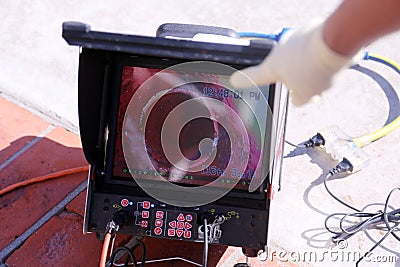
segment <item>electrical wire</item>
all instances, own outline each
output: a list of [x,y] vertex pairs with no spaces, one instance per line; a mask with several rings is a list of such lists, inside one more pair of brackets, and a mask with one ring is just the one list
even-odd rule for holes
[[[353,142],[360,147],[361,147],[370,143],[383,137],[400,127],[400,116],[399,116],[390,123],[379,129],[373,132],[353,139]],[[380,55],[366,52],[363,60],[369,60],[381,63],[391,68],[400,74],[400,64],[397,63],[390,59]]]
[[[113,252],[113,248],[116,236],[116,234],[119,230],[120,226],[113,220],[109,221],[109,222],[106,227],[106,231],[102,249],[100,260],[100,267],[105,267],[107,262],[107,254],[110,248],[110,243],[112,244],[111,247],[111,252]],[[111,253],[110,257],[114,254],[112,253]],[[129,260],[128,258],[127,263]]]
[[326,190],[330,196],[343,205],[357,212],[361,212],[360,210],[346,203],[333,194],[329,188],[328,189],[327,181],[329,178],[333,176],[333,175],[331,172],[327,174],[324,179],[323,182]]
[[203,260],[202,267],[207,267],[208,255],[208,225],[207,220],[208,219],[204,218],[204,243],[203,256]]
[[269,34],[253,32],[240,32],[238,33],[240,38],[257,38],[273,40],[274,41],[279,42],[281,38],[285,33],[291,29],[286,27],[282,29],[280,33],[276,34]]
[[[355,211],[352,213],[334,213],[328,216],[325,221],[325,228],[335,235],[331,238],[335,243],[349,238],[355,234],[363,230],[372,225],[385,224],[387,231],[385,235],[377,242],[360,258],[356,264],[360,262],[377,247],[391,234],[400,242],[400,237],[394,232],[400,229],[398,226],[400,225],[400,208],[398,208],[388,212],[389,204],[390,199],[395,191],[400,190],[400,188],[395,188],[391,190],[385,202],[383,211],[378,211],[374,213],[364,212],[346,203],[333,194],[329,189],[327,185],[327,180],[333,175],[331,172],[325,176],[324,183],[326,189],[330,196],[343,205]],[[340,217],[339,226],[340,231],[334,230],[328,226],[328,221],[333,218],[337,218]],[[351,224],[348,218],[356,218],[361,220],[360,222]],[[350,224],[350,226],[345,227],[344,223]]]
[[111,242],[110,253],[109,252],[110,256],[110,258],[114,249],[115,241],[116,240],[115,235],[113,236],[112,234],[112,238],[113,237]]
[[307,147],[303,144],[299,144],[297,145],[289,141],[285,140],[285,143],[290,144],[288,145],[292,146],[296,148],[305,148]]
[[100,267],[105,267],[106,265],[107,258],[107,254],[108,252],[111,239],[111,233],[106,233],[103,243],[103,245],[100,260]]
[[278,35],[276,34],[268,34],[252,32],[240,32],[238,33],[241,39],[242,38],[258,38],[265,39],[276,40],[278,39]]
[[[385,202],[383,211],[378,211],[374,213],[365,212],[346,203],[333,194],[329,189],[327,185],[327,180],[335,174],[349,171],[352,167],[348,161],[343,160],[324,177],[324,184],[325,188],[331,197],[343,205],[355,211],[352,213],[335,213],[328,216],[325,221],[325,228],[330,232],[334,234],[331,241],[338,242],[350,238],[350,237],[372,225],[378,225],[384,223],[387,230],[386,234],[377,242],[357,261],[356,266],[377,247],[391,234],[400,242],[400,237],[395,232],[395,230],[399,230],[400,218],[400,208],[394,209],[388,213],[389,203],[390,199],[394,192],[398,190],[400,191],[400,187],[391,190]],[[340,231],[336,231],[328,226],[328,221],[333,218],[337,218],[341,217],[339,224]],[[362,220],[358,222],[349,221],[350,217]],[[344,223],[350,226],[345,227]]]
[[146,256],[146,247],[144,243],[144,242],[137,238],[137,240],[142,247],[142,257],[141,266],[143,267],[145,266]]
[[[128,246],[119,247],[114,251],[112,252],[110,257],[109,264],[111,264],[111,266],[127,266],[132,265],[136,266],[140,263],[141,267],[144,267],[146,262],[146,248],[145,243],[138,238],[137,237],[135,238],[137,243],[131,250]],[[115,261],[119,262],[118,261],[120,258],[115,259],[117,254],[120,250],[124,250],[126,253],[129,249],[131,252],[123,264],[115,262]],[[141,245],[142,249],[142,258],[141,262],[139,262],[137,262],[135,257],[133,257],[133,251],[137,248],[138,244]],[[128,261],[132,258],[132,262]],[[154,261],[153,262],[158,262],[156,261],[158,260]],[[124,255],[120,256],[123,257]],[[153,261],[150,261],[148,262],[152,262]]]
[[383,137],[392,132],[399,127],[400,127],[400,116],[397,117],[397,118],[390,123],[379,129],[369,134],[358,137],[354,139],[353,138],[353,142],[358,146],[361,147],[366,145]]
[[36,183],[45,181],[51,179],[57,178],[68,175],[87,171],[89,170],[89,166],[85,166],[81,167],[78,167],[65,170],[41,176],[18,182],[0,190],[0,196],[1,196],[18,188],[19,188]]
[[[400,187],[391,190],[384,204],[384,210],[371,213],[369,212],[365,212],[346,203],[333,194],[328,187],[327,183],[328,179],[334,175],[334,174],[348,172],[352,167],[348,161],[343,160],[325,176],[323,181],[325,188],[331,197],[332,197],[341,204],[355,211],[352,213],[333,213],[326,218],[324,223],[326,230],[334,234],[331,241],[338,243],[349,238],[355,234],[366,229],[374,224],[375,228],[380,224],[385,224],[387,233],[378,241],[356,262],[356,266],[387,238],[391,233],[400,242],[400,237],[394,232],[400,229],[398,226],[400,225],[400,208],[392,209],[394,210],[388,212],[389,204],[390,199],[394,192],[398,190],[400,191]],[[340,218],[339,223],[339,230],[333,230],[332,227],[328,226],[328,221],[333,218]],[[354,218],[360,220],[359,222],[350,221],[349,218]],[[347,226],[344,226],[346,222]]]
[[400,64],[386,57],[374,53],[366,52],[364,58],[364,60],[370,60],[378,62],[383,64],[391,68],[395,71],[400,75]]
[[136,259],[133,254],[131,250],[128,248],[124,246],[123,246],[116,248],[113,252],[110,258],[111,267],[112,266],[114,265],[114,261],[115,257],[118,252],[123,250],[124,251],[128,254],[129,257],[125,260],[125,262],[123,266],[126,267],[129,265],[129,259],[132,259],[134,267],[138,267],[138,265]]

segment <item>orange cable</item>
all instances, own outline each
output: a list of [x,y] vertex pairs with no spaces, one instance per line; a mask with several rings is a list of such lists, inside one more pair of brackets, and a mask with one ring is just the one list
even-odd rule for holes
[[45,181],[51,179],[57,178],[63,176],[77,173],[84,172],[89,170],[89,166],[85,166],[81,167],[78,167],[65,170],[41,176],[18,182],[0,190],[0,196],[16,189],[22,187],[35,183]]
[[104,240],[102,250],[100,261],[100,267],[104,267],[106,266],[106,262],[107,256],[108,251],[111,238],[111,233],[107,233]]

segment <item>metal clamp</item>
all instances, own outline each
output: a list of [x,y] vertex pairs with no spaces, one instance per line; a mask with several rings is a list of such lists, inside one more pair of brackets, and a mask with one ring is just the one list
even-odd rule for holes
[[[212,224],[208,225],[207,226],[207,230],[209,243],[219,243],[219,239],[222,237],[222,231],[219,226],[225,222],[225,217],[222,215],[217,215],[215,218],[215,219]],[[199,239],[204,240],[204,232],[203,228],[204,226],[203,225],[199,227],[198,231],[198,235]]]

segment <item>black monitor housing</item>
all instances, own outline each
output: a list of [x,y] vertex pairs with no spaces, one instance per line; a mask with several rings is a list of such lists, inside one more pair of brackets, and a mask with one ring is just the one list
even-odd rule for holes
[[[234,70],[238,70],[261,63],[274,46],[273,42],[250,41],[248,45],[236,44],[225,44],[190,40],[197,33],[217,35],[233,39],[238,38],[237,32],[229,29],[194,25],[166,24],[159,27],[156,37],[150,37],[92,31],[87,24],[66,21],[63,25],[63,36],[68,43],[80,47],[78,92],[80,135],[85,156],[91,167],[88,184],[84,231],[104,234],[108,222],[117,216],[124,217],[120,232],[124,234],[200,242],[204,241],[203,219],[207,219],[211,224],[219,218],[224,218],[211,238],[212,242],[245,248],[245,255],[254,256],[258,250],[266,250],[271,197],[276,182],[280,176],[287,107],[287,91],[279,84],[270,84],[261,89],[262,96],[256,91],[236,90],[227,88],[222,85],[215,85],[214,80],[228,80]],[[216,149],[220,150],[216,160],[209,166],[203,166],[201,170],[173,175],[173,164],[166,158],[160,139],[162,126],[169,113],[180,104],[188,100],[204,98],[213,99],[231,107],[241,116],[244,105],[237,102],[264,99],[271,112],[260,116],[265,120],[260,127],[254,127],[244,119],[247,131],[255,138],[249,137],[250,157],[244,171],[233,175],[234,169],[225,170],[227,164],[223,158],[226,153],[234,155],[241,151],[233,151],[226,128],[209,118],[202,118],[194,120],[182,129],[180,140],[184,156],[193,160],[198,159],[198,143],[205,138],[214,139]],[[195,67],[201,61],[202,69],[173,69],[168,72],[181,77],[202,77],[202,81],[172,88],[154,104],[146,122],[147,130],[142,133],[146,148],[141,148],[139,143],[130,143],[138,157],[143,156],[150,158],[153,166],[152,171],[138,163],[127,164],[123,134],[134,115],[127,115],[129,110],[137,105],[145,107],[147,103],[133,102],[134,98],[146,81],[161,71],[182,64],[193,63]],[[182,201],[186,196],[170,189],[150,177],[159,176],[176,185],[189,188],[207,185],[223,174],[217,187],[232,186],[230,191],[214,201],[197,206]],[[146,180],[169,198],[165,201],[151,195],[136,182]],[[257,174],[263,182],[253,191],[249,192],[249,185],[256,175],[253,162],[259,163],[262,169]],[[212,67],[214,63],[229,66],[223,70]],[[250,112],[261,112],[247,107]],[[174,118],[174,122],[179,122],[179,118]],[[238,183],[232,187],[233,182]]]

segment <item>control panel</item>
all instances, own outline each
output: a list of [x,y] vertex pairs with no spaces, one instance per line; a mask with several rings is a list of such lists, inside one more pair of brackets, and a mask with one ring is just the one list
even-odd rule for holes
[[223,205],[206,205],[201,207],[187,208],[177,207],[164,204],[150,198],[143,198],[135,196],[123,196],[116,194],[98,193],[93,191],[89,216],[86,219],[86,228],[90,231],[97,232],[101,229],[105,229],[108,222],[116,216],[123,216],[130,219],[125,219],[120,228],[119,232],[121,233],[159,238],[164,238],[200,242],[204,241],[204,219],[207,219],[208,225],[207,230],[210,242],[259,249],[264,249],[267,232],[266,222],[268,222],[268,211],[260,209],[256,211],[253,209]]
[[155,216],[155,220],[152,224],[151,235],[161,236],[171,238],[196,239],[197,235],[192,232],[196,229],[197,225],[195,223],[195,228],[193,228],[194,220],[198,215],[195,213],[183,212],[179,211],[159,210],[154,211]]
[[[136,208],[133,212],[134,218],[134,225],[146,229],[146,236],[151,236],[184,239],[194,239],[198,236],[193,231],[197,229],[196,221],[197,213],[192,213],[180,211],[173,211],[160,208],[162,207],[156,208],[154,204],[147,200],[136,202]],[[134,203],[125,198],[121,200],[121,207],[128,207],[128,205],[134,205]]]

